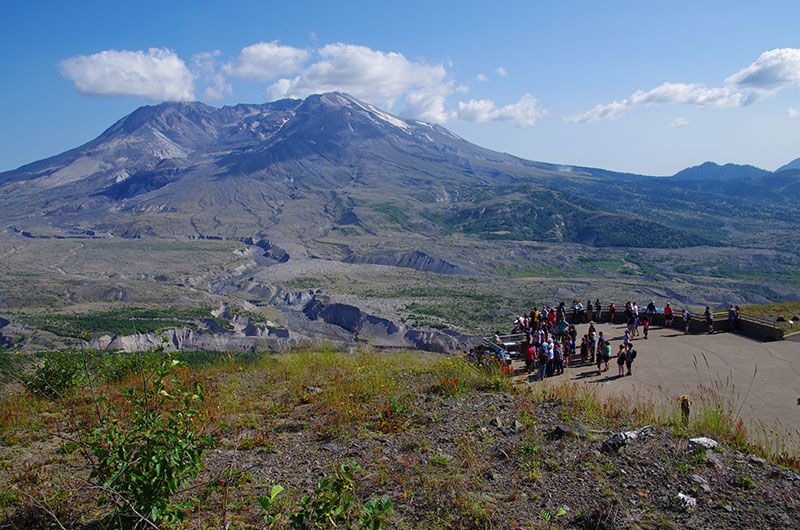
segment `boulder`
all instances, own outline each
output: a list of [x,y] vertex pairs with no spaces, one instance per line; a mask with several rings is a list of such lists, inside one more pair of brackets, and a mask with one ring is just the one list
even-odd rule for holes
[[654,429],[650,424],[637,430],[618,433],[605,440],[602,444],[601,449],[606,452],[617,452],[620,448],[628,443],[650,435]]
[[716,448],[718,446],[718,442],[710,438],[706,437],[697,437],[689,440],[689,448],[693,451],[697,451]]

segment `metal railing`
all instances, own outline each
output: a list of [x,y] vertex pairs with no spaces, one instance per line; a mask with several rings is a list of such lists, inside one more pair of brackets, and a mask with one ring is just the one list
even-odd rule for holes
[[[740,313],[740,321],[753,322],[758,324],[776,329],[780,328],[779,324],[774,320],[747,313]],[[728,311],[714,311],[712,314],[715,322],[722,321],[728,322]],[[690,313],[690,318],[693,320],[705,320],[705,313]]]

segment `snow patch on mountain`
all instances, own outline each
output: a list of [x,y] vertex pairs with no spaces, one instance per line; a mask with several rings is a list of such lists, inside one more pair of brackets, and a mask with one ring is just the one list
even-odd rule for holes
[[[367,112],[370,119],[375,123],[382,125],[381,120],[400,129],[409,134],[411,133],[411,127],[404,121],[378,109],[376,107],[353,100],[353,102]],[[377,116],[381,121],[377,121],[373,116]]]

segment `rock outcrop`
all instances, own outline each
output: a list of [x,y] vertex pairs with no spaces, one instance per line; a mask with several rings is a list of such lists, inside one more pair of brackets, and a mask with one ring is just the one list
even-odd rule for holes
[[349,263],[362,263],[393,266],[413,269],[425,272],[432,272],[440,274],[473,275],[475,272],[453,264],[439,258],[433,257],[423,252],[417,251],[403,253],[398,252],[362,257],[364,256],[351,255],[342,261]]

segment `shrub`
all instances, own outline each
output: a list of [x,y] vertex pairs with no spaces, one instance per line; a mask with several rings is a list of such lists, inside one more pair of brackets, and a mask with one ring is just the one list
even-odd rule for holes
[[278,485],[272,487],[269,496],[259,496],[257,501],[264,512],[264,520],[270,528],[286,516],[290,530],[328,529],[332,528],[378,530],[385,522],[385,517],[392,512],[392,501],[387,497],[370,501],[364,505],[357,515],[353,509],[354,472],[364,471],[353,461],[340,465],[335,473],[326,477],[320,482],[312,495],[303,496],[293,511],[285,513],[270,514],[276,497],[285,489]]
[[100,391],[97,399],[103,414],[100,425],[87,438],[87,443],[97,460],[90,476],[99,480],[104,494],[100,502],[112,502],[117,508],[110,521],[115,527],[131,528],[144,518],[152,522],[180,520],[188,503],[173,503],[170,498],[189,477],[194,477],[202,467],[201,459],[205,446],[214,444],[209,438],[199,435],[198,426],[202,421],[199,411],[194,408],[196,402],[203,400],[202,387],[196,381],[191,389],[176,377],[179,362],[166,354],[160,358],[150,384],[141,390],[130,389],[125,392],[126,399],[130,404],[130,410],[120,410]]
[[52,398],[57,398],[81,384],[82,359],[76,351],[70,349],[44,353],[43,361],[33,371],[24,377],[24,385],[31,394]]

